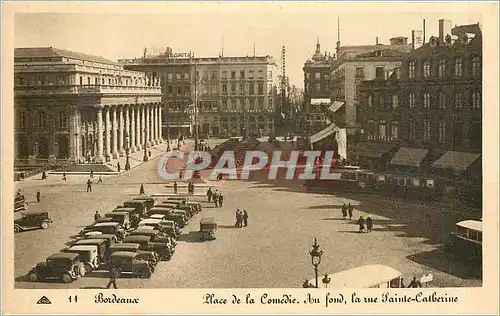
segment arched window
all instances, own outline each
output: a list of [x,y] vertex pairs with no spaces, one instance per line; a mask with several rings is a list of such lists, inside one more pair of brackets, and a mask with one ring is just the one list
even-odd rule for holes
[[463,66],[462,57],[456,57],[454,63],[455,61],[455,76],[458,77],[462,76],[463,74]]
[[438,77],[443,78],[445,76],[446,68],[446,63],[444,58],[440,58],[438,62]]
[[477,56],[474,56],[472,60],[472,75],[475,76],[481,76],[482,69],[481,64],[481,57]]
[[408,72],[409,70],[408,74],[409,78],[415,78],[415,61],[410,61],[409,63]]
[[423,65],[423,76],[426,77],[430,77],[432,75],[431,70],[431,62],[430,60],[426,60]]

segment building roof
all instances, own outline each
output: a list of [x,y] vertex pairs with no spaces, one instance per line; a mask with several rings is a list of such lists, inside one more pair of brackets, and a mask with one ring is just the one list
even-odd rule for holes
[[381,50],[376,50],[366,53],[364,53],[356,55],[356,58],[361,58],[380,57],[401,57],[405,55],[403,52],[398,51],[390,49],[379,49]]
[[114,65],[119,65],[118,63],[114,62],[103,57],[62,49],[55,48],[51,47],[33,47],[29,48],[15,48],[15,58],[57,58],[55,57],[65,58],[76,59],[84,61],[89,61],[103,64]]

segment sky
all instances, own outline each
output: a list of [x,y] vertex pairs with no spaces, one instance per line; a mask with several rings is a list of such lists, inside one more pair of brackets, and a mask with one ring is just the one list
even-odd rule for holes
[[437,36],[439,18],[451,20],[453,25],[481,23],[481,13],[450,6],[448,12],[439,12],[430,7],[418,8],[417,12],[408,12],[380,6],[375,10],[366,11],[366,6],[357,5],[358,10],[351,9],[347,12],[337,4],[320,4],[280,6],[264,3],[244,9],[223,4],[218,6],[180,6],[170,7],[159,2],[153,10],[141,11],[110,12],[96,9],[101,12],[69,13],[16,13],[14,17],[14,47],[32,47],[49,46],[101,56],[112,60],[141,57],[144,47],[172,47],[174,52],[193,52],[196,57],[217,57],[224,46],[224,56],[238,56],[253,55],[254,46],[257,55],[272,55],[279,64],[282,46],[286,45],[286,68],[291,84],[303,89],[303,64],[314,53],[317,40],[319,36],[322,53],[328,51],[333,53],[337,39],[337,17],[340,22],[340,39],[342,45],[374,44],[377,36],[382,44],[388,44],[391,37],[406,36],[411,42],[411,30],[422,30],[422,20],[426,18],[426,37]]

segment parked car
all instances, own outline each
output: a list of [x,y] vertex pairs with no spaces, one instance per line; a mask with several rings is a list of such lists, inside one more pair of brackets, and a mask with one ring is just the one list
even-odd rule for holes
[[143,278],[150,278],[154,269],[149,261],[143,260],[138,259],[139,255],[135,252],[117,251],[110,255],[109,266],[113,266],[119,269],[123,273],[130,273],[138,275]]
[[176,222],[172,220],[163,219],[161,223],[164,229],[169,236],[176,238],[178,238],[181,233],[181,231],[178,226]]
[[140,217],[144,217],[146,215],[147,211],[147,202],[143,200],[128,200],[123,203],[124,206],[134,208],[139,215]]
[[143,195],[141,196],[135,197],[133,200],[145,201],[146,207],[148,210],[154,206],[156,202],[156,200],[154,197],[145,195]]
[[106,245],[109,249],[110,246],[118,241],[116,236],[113,234],[104,234],[100,233],[102,234],[97,234],[86,236],[85,235],[85,239],[102,239],[106,240]]
[[115,222],[102,222],[104,223],[99,223],[93,226],[93,230],[96,231],[100,232],[103,234],[112,234],[116,236],[118,240],[120,240],[124,238],[126,232],[120,224],[121,223]]
[[187,205],[192,206],[194,210],[194,211],[196,214],[202,211],[202,207],[201,203],[192,201],[191,202],[187,202]]
[[200,221],[200,231],[202,235],[202,240],[216,240],[215,233],[217,229],[217,223],[216,223],[214,218],[212,217],[208,217],[210,218],[202,218]]
[[109,218],[114,222],[116,222],[120,224],[123,228],[127,230],[131,228],[130,212],[124,212],[114,211],[116,212],[112,212],[105,214],[105,218]]
[[152,269],[156,266],[160,259],[158,255],[153,251],[151,251],[139,250],[140,246],[139,244],[131,243],[119,243],[112,245],[110,248],[110,252],[112,253],[120,251],[133,252],[138,254],[137,259],[140,260],[144,260],[149,261],[152,265]]
[[45,229],[49,228],[49,224],[53,221],[50,219],[47,211],[43,210],[44,211],[32,211],[30,212],[26,211],[19,213],[14,213],[14,233],[18,233],[22,231],[40,228]]
[[129,235],[122,241],[125,243],[136,243],[140,245],[140,250],[145,250],[152,251],[156,252],[161,259],[170,260],[172,253],[168,244],[159,242],[153,242],[152,237],[143,235]]
[[128,212],[131,224],[131,227],[136,227],[138,222],[139,222],[142,215],[140,211],[139,211],[135,208],[132,207],[118,206],[112,211],[115,212]]
[[94,228],[95,224],[111,222],[114,220],[113,219],[108,217],[104,217],[95,221],[91,224],[84,227],[78,234],[79,236],[83,236],[89,232],[95,231]]
[[168,196],[167,201],[178,201],[183,203],[181,204],[186,204],[188,201],[188,199],[184,197],[169,197]]
[[109,255],[109,248],[107,245],[108,241],[105,239],[82,239],[73,244],[75,245],[73,246],[86,246],[84,245],[92,246],[96,246],[97,248],[99,260],[101,263],[105,263],[108,261]]
[[98,250],[97,246],[91,245],[75,245],[66,250],[66,252],[75,253],[79,255],[79,260],[84,263],[85,267],[87,273],[98,268],[101,262],[99,258]]
[[165,216],[164,214],[152,214],[148,216],[150,217],[148,218],[157,219],[163,220]]
[[79,255],[75,253],[55,253],[48,257],[45,262],[38,263],[28,274],[28,279],[33,282],[40,281],[44,281],[48,279],[57,279],[65,283],[69,283],[76,279],[85,275],[86,271],[83,263],[79,259]]
[[163,232],[160,230],[158,230],[151,226],[139,226],[138,228],[130,232],[130,235],[134,236],[135,235],[142,235],[152,237],[151,241],[154,242],[159,242],[168,244],[170,250],[173,254],[175,251],[175,247],[177,244],[174,239],[167,234]]

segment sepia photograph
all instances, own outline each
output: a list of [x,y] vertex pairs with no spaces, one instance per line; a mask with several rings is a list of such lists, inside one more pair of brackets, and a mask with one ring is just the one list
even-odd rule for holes
[[[1,197],[14,207],[3,211],[4,240],[12,249],[13,289],[38,289],[45,293],[37,304],[50,304],[51,290],[87,290],[96,304],[113,300],[110,290],[141,289],[323,289],[327,291],[382,288],[382,303],[397,301],[397,290],[416,288],[413,302],[453,302],[452,295],[430,289],[481,288],[487,278],[483,253],[483,218],[498,223],[498,214],[484,214],[485,173],[499,171],[485,164],[485,145],[497,152],[499,135],[486,133],[487,106],[498,107],[498,97],[485,98],[485,41],[498,46],[498,38],[485,39],[485,5],[477,10],[455,9],[435,10],[424,5],[414,10],[344,10],[335,11],[337,3],[302,4],[302,10],[270,3],[251,6],[249,10],[218,10],[227,4],[194,4],[169,10],[167,4],[157,2],[147,11],[108,12],[96,2],[93,10],[15,12],[12,17],[12,46],[1,46],[11,54],[12,66],[7,75],[12,84],[10,105],[4,102],[1,109],[11,111],[12,125],[1,134],[12,133],[12,179],[2,179],[13,191]],[[257,295],[258,304],[295,303],[291,296],[281,295],[279,299]],[[196,296],[196,304],[222,304],[218,293]],[[486,211],[498,213],[497,204]],[[491,118],[497,132],[498,117]],[[498,248],[488,256],[498,256]]]

